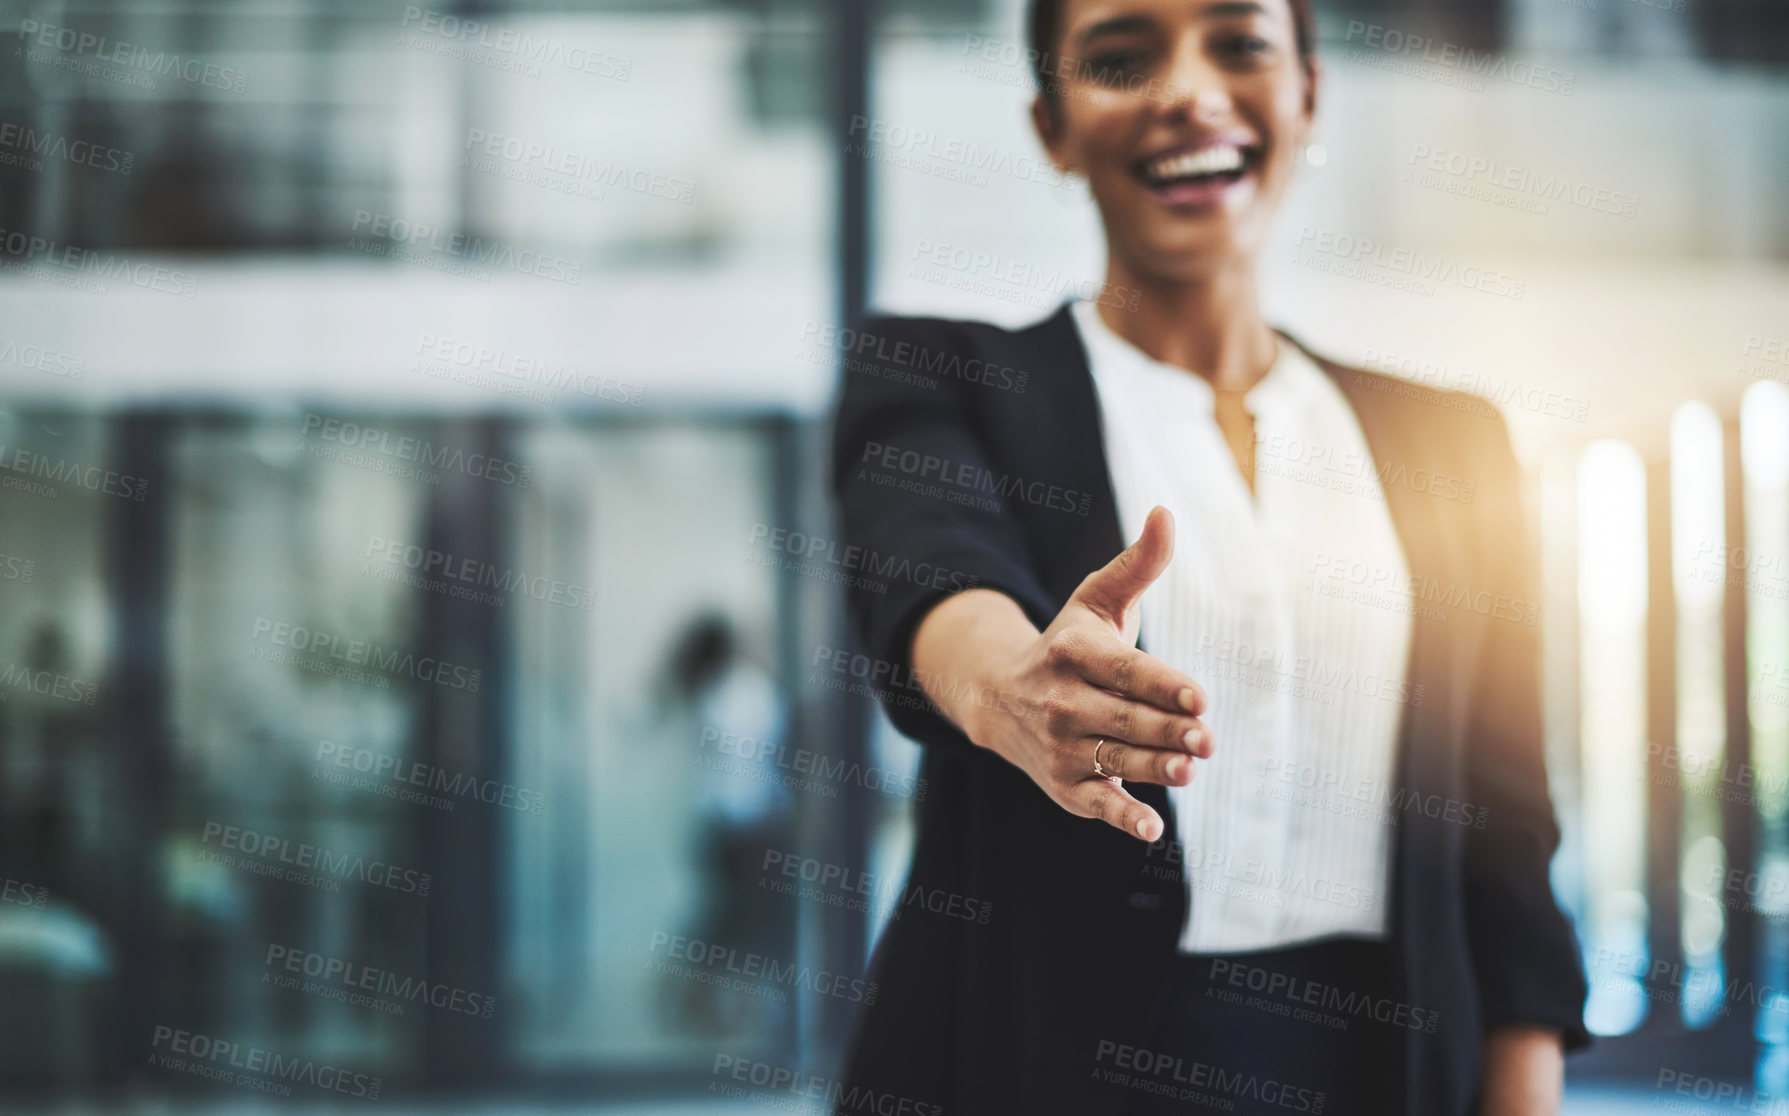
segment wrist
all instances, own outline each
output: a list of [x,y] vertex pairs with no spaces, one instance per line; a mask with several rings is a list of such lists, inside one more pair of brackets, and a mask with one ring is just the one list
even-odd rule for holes
[[953,689],[957,707],[947,714],[970,741],[977,746],[992,751],[999,734],[995,729],[996,721],[1003,713],[1009,690],[1002,677],[984,670]]
[[967,590],[945,599],[928,614],[915,632],[911,656],[918,682],[937,710],[975,745],[992,749],[1000,717],[1012,699],[1013,689],[1005,668],[1038,633],[1011,598],[991,590]]

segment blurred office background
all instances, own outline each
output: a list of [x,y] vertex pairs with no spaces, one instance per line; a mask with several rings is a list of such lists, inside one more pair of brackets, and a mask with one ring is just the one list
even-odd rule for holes
[[[1100,279],[1099,230],[1086,196],[1034,170],[1020,0],[0,0],[0,1107],[9,1112],[253,1111],[381,1101],[405,1111],[756,1111],[735,1065],[831,1075],[851,1016],[850,995],[709,986],[679,975],[669,941],[687,938],[821,972],[860,975],[879,915],[764,889],[769,854],[898,879],[908,839],[916,756],[832,665],[847,646],[820,463],[839,356],[832,330],[864,306],[1025,323]],[[1548,747],[1565,838],[1554,880],[1584,940],[1596,1050],[1571,1064],[1572,1112],[1697,1103],[1672,1083],[1727,1083],[1726,1107],[1789,1094],[1789,7],[1767,0],[1318,0],[1325,73],[1318,153],[1289,200],[1263,281],[1274,319],[1321,351],[1437,386],[1470,385],[1504,407],[1527,469],[1544,573]],[[1521,298],[1445,283],[1425,289],[1335,247],[1345,240],[1505,274]],[[311,1067],[286,1098],[205,1075],[215,1044]],[[332,994],[345,968],[427,987],[438,1004]]]

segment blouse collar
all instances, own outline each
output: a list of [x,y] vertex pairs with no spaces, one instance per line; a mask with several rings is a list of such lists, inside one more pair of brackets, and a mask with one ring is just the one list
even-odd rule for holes
[[[1116,374],[1155,392],[1175,393],[1194,402],[1202,415],[1213,415],[1216,393],[1207,379],[1187,369],[1157,360],[1111,329],[1100,316],[1096,301],[1080,298],[1070,308],[1085,344],[1096,380]],[[1322,376],[1296,343],[1283,335],[1276,334],[1277,354],[1269,370],[1243,397],[1243,408],[1254,417],[1288,406],[1310,387],[1309,376]]]

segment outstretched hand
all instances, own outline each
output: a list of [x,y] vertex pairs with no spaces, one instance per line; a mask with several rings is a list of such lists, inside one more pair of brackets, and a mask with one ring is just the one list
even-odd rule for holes
[[[1077,816],[1098,818],[1143,840],[1160,839],[1165,824],[1157,813],[1123,789],[1122,779],[1183,786],[1195,777],[1194,758],[1212,755],[1211,731],[1199,719],[1207,700],[1198,682],[1138,649],[1139,597],[1165,570],[1173,554],[1173,519],[1165,508],[1153,508],[1137,541],[1082,582],[1046,631],[1005,638],[992,649],[981,639],[976,673],[1000,694],[1002,700],[964,709],[959,724],[975,744],[990,749],[1024,771],[1055,802]],[[938,616],[957,598],[951,598],[929,615],[915,640],[916,661],[927,643],[948,654],[938,641],[975,638],[968,609],[954,618]],[[1110,778],[1095,774],[1095,747],[1100,767]]]

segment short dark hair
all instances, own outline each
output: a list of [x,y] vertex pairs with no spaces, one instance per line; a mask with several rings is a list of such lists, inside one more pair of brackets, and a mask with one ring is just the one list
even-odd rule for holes
[[[1062,11],[1066,0],[1030,0],[1028,24],[1031,65],[1042,96],[1053,112],[1058,108],[1059,94],[1050,77],[1057,39],[1061,32]],[[1293,19],[1296,45],[1301,63],[1307,61],[1315,54],[1316,32],[1309,0],[1288,0]]]

